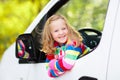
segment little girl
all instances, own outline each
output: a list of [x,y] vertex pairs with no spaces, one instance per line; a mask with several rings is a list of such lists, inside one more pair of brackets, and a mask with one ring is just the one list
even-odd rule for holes
[[44,27],[44,29],[42,35],[42,42],[43,46],[42,47],[42,51],[44,51],[45,52],[47,56],[46,60],[48,72],[48,75],[51,77],[57,77],[63,74],[67,71],[71,70],[74,65],[76,60],[77,60],[78,56],[81,55],[86,54],[89,50],[89,48],[85,46],[82,42],[82,40],[83,40],[81,35],[68,24],[67,20],[63,16],[59,15],[56,14],[56,15],[51,16],[47,21]]

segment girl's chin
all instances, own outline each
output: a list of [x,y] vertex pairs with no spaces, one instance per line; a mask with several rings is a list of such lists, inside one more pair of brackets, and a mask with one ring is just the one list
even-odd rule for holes
[[63,41],[58,43],[62,44],[65,44],[67,42],[65,41]]
[[64,44],[66,42],[62,42],[59,44]]

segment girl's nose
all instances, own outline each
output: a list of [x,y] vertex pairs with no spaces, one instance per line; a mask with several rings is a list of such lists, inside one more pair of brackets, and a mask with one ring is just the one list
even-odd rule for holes
[[63,31],[61,30],[60,29],[59,34],[63,34]]

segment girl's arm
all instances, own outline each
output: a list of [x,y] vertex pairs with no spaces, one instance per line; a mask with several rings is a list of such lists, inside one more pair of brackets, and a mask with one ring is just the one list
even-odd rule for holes
[[48,72],[49,76],[53,77],[57,77],[61,75],[66,71],[71,70],[75,63],[75,62],[80,54],[86,54],[89,50],[90,49],[83,44],[82,44],[78,47],[73,46],[75,45],[67,45],[65,53],[65,56],[60,59],[56,60],[58,59],[53,59],[49,62],[48,67],[49,67],[49,71]]

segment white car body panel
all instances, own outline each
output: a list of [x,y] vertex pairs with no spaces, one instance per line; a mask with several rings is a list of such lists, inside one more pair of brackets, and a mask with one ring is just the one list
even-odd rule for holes
[[[45,67],[45,63],[26,64],[20,64],[19,65],[18,60],[15,56],[15,43],[8,48],[5,52],[1,62],[0,79],[1,80],[52,80],[77,80],[81,77],[84,76],[88,76],[97,78],[99,80],[120,80],[120,75],[119,77],[120,71],[120,63],[117,61],[120,61],[119,47],[120,43],[120,14],[120,0],[110,0],[106,17],[104,28],[102,33],[102,37],[100,43],[96,49],[94,50],[89,54],[77,60],[76,64],[75,65],[71,71],[65,73],[64,75],[54,79],[53,77],[53,79],[48,76],[47,71]],[[36,19],[33,22],[28,28],[25,32],[26,33],[31,33],[39,21],[44,15],[58,0],[51,0],[49,4],[44,8],[42,12],[40,12]]]
[[116,21],[115,22],[113,35],[111,45],[110,53],[109,57],[108,70],[107,74],[108,74],[107,80],[119,80],[120,78],[119,73],[120,75],[120,61],[119,63],[120,59],[120,51],[119,53],[120,47],[119,49],[120,41],[120,0],[119,3],[118,12],[116,16]]

